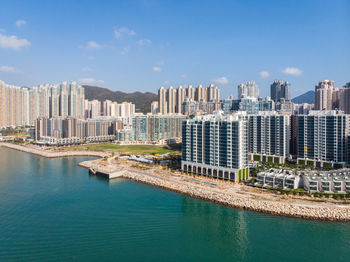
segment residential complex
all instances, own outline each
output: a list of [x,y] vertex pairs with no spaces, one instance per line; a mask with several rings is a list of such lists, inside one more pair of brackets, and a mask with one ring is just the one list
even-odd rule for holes
[[102,102],[98,100],[94,100],[90,101],[89,100],[85,100],[85,104],[84,108],[85,112],[85,118],[95,118],[100,116],[115,117],[131,117],[135,115],[135,105],[130,102],[123,102],[121,103],[113,102],[110,100],[106,100]]
[[350,82],[343,86],[343,87],[339,89],[339,109],[343,111],[347,114],[350,114]]
[[350,164],[349,118],[350,106],[350,82],[339,88],[335,87],[334,81],[325,80],[318,83],[315,89],[315,110],[312,104],[294,105],[290,100],[290,84],[277,79],[270,85],[271,97],[259,98],[259,89],[253,80],[237,86],[238,100],[231,97],[220,101],[220,89],[213,85],[206,87],[200,85],[195,88],[191,86],[166,89],[162,86],[158,92],[158,101],[153,101],[150,114],[135,113],[135,104],[128,102],[119,103],[109,100],[85,100],[84,88],[73,82],[63,82],[58,85],[41,85],[31,88],[11,86],[0,81],[0,127],[35,125],[36,129],[35,140],[66,144],[72,142],[113,140],[119,143],[174,143],[183,141],[183,170],[209,176],[237,181],[247,179],[248,160],[254,162],[259,161],[280,164],[293,157],[300,164],[321,168],[344,166]]
[[271,95],[271,99],[276,102],[283,100],[291,100],[290,93],[290,85],[288,82],[284,82],[284,84],[282,80],[275,80],[271,86],[270,85]]
[[317,192],[328,193],[350,193],[350,169],[342,169],[327,171],[300,171],[284,170],[270,169],[270,170],[258,173],[255,185],[260,187],[271,188],[278,188],[288,190],[293,190],[299,188],[303,188],[306,192],[311,193]]
[[63,82],[59,85],[41,85],[31,88],[25,88],[8,85],[1,81],[0,82],[0,106],[1,110],[0,115],[0,127],[33,125],[36,118],[41,117],[71,116],[80,118],[84,118],[84,100],[85,96],[84,89],[75,82],[68,84],[67,82]]
[[58,117],[50,118],[42,117],[35,120],[35,137],[36,141],[45,143],[54,144],[60,144],[79,143],[85,141],[95,142],[100,141],[105,141],[114,140],[117,127],[117,121],[95,120],[92,119],[84,120],[76,118],[66,117]]
[[287,115],[279,114],[273,111],[268,112],[262,112],[259,114],[249,115],[249,153],[251,157],[251,160],[274,163],[284,163],[285,159],[289,157],[290,129],[290,117]]
[[[171,114],[175,113],[179,114],[183,113],[183,104],[185,100],[189,101],[193,101],[200,102],[200,101],[207,102],[220,101],[220,89],[212,84],[208,87],[204,87],[200,84],[197,88],[193,88],[190,84],[186,89],[180,86],[176,89],[171,86],[167,89],[161,86],[158,92],[158,101],[157,112],[161,114]],[[153,108],[152,113],[154,110],[154,104],[152,104]]]
[[238,86],[238,97],[239,99],[244,98],[250,97],[251,98],[259,98],[259,89],[257,85],[256,85],[254,81],[249,81],[245,84],[243,84],[243,83]]
[[319,82],[315,87],[315,110],[330,110],[335,109],[338,107],[339,95],[339,89],[334,86],[335,82],[333,81],[326,80]]
[[182,128],[182,170],[186,172],[198,174],[205,176],[238,182],[247,179],[249,175],[248,162],[248,123],[246,114],[242,112],[231,115],[225,115],[221,112],[218,112],[214,115],[199,116],[184,121]]
[[118,140],[122,142],[131,142],[156,143],[172,143],[181,141],[182,131],[182,121],[186,118],[181,115],[149,115],[137,115],[133,117],[131,129],[121,130],[118,133]]
[[298,162],[312,165],[316,167],[322,167],[325,162],[335,164],[335,163],[344,165],[349,162],[349,122],[350,116],[341,112],[333,110],[326,111],[312,111],[307,115],[296,115],[296,137]]

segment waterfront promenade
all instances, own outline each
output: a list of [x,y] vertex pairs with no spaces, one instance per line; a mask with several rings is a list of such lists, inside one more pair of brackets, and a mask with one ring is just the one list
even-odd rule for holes
[[[78,165],[87,168],[92,168],[107,174],[119,172],[121,177],[148,184],[187,195],[193,197],[204,199],[228,206],[266,213],[277,215],[317,220],[338,221],[350,221],[350,205],[339,201],[315,199],[308,197],[297,197],[281,195],[264,191],[239,184],[235,184],[223,181],[203,178],[198,176],[194,177],[178,172],[170,172],[163,170],[158,166],[143,168],[137,168],[134,161],[119,161],[114,158],[110,158],[85,161]],[[88,156],[95,156],[104,157],[109,155],[109,153],[103,152],[76,151],[60,152],[47,152],[43,149],[6,143],[2,143],[1,145],[14,149],[46,157]]]

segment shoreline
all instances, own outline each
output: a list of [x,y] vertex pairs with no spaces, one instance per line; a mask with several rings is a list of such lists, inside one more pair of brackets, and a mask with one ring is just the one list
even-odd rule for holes
[[27,146],[19,145],[3,142],[4,143],[0,143],[0,146],[4,146],[4,147],[36,155],[48,158],[70,157],[73,156],[91,156],[100,157],[102,158],[109,155],[108,153],[95,151],[70,151],[60,152],[44,151],[44,150],[33,147],[32,148]]
[[[128,179],[185,195],[192,197],[209,201],[230,207],[243,209],[268,214],[280,216],[323,221],[345,222],[350,221],[350,205],[337,203],[313,201],[305,198],[293,198],[272,193],[255,191],[251,188],[240,184],[233,184],[218,180],[209,180],[203,177],[194,177],[178,173],[173,173],[157,168],[150,168],[150,170],[143,170],[130,166],[131,162],[119,163],[110,163],[111,161],[107,160],[102,164],[100,159],[80,162],[78,166],[86,168],[93,168],[101,172],[108,174],[115,172],[120,173],[120,177]],[[58,157],[79,156],[91,156],[104,157],[110,154],[103,152],[75,151],[65,152],[46,152],[40,149],[30,148],[20,145],[0,143],[3,146],[20,151],[50,158]]]

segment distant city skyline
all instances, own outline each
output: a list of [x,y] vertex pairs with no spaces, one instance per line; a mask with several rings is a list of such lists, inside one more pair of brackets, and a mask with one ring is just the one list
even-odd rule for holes
[[310,1],[299,3],[292,1],[224,1],[217,3],[213,1],[193,2],[138,1],[113,3],[105,1],[101,3],[86,1],[82,4],[69,1],[52,2],[38,1],[25,2],[16,0],[2,3],[0,10],[0,79],[12,85],[33,87],[43,83],[56,84],[62,80],[77,81],[80,85],[88,84],[126,92],[139,91],[156,93],[160,86],[193,86],[214,84],[220,88],[223,98],[232,94],[237,98],[237,86],[248,81],[255,81],[260,90],[260,97],[270,95],[270,85],[275,79],[287,81],[291,84],[290,93],[292,98],[314,88],[318,82],[326,79],[335,81],[335,87],[342,87],[349,81],[350,63],[350,50],[348,46],[350,39],[350,2],[345,0],[333,1]]

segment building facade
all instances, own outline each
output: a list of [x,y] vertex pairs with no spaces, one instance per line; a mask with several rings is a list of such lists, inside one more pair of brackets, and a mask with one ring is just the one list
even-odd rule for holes
[[299,115],[295,116],[297,120],[297,155],[299,163],[313,165],[319,167],[323,166],[326,163],[331,163],[344,164],[349,162],[349,146],[348,142],[349,132],[349,115],[333,110],[328,111],[310,111],[309,115]]
[[259,97],[259,89],[257,85],[256,85],[254,81],[249,81],[245,84],[243,84],[243,83],[238,86],[238,97],[239,99],[244,98],[251,97],[249,98],[254,98],[258,99]]
[[182,122],[186,117],[179,115],[150,115],[136,115],[133,119],[132,129],[133,135],[132,137],[133,141],[143,142],[147,143],[158,142],[162,141],[166,142],[170,140],[180,140],[182,135]]
[[260,112],[259,114],[249,115],[249,126],[248,130],[249,136],[249,152],[251,160],[275,163],[284,163],[285,159],[289,157],[290,129],[290,117],[286,115],[282,115],[275,112]]
[[330,110],[338,108],[337,106],[339,99],[339,90],[334,86],[335,82],[333,81],[326,80],[319,82],[315,87],[315,110]]
[[221,112],[216,114],[196,117],[192,119],[184,120],[182,128],[182,159],[181,166],[183,171],[197,174],[209,177],[222,179],[237,182],[248,179],[249,175],[248,160],[248,126],[246,114],[242,113],[231,115],[223,115]]
[[345,114],[350,114],[350,82],[343,86],[343,87],[339,89],[339,109],[343,111],[344,111]]
[[92,120],[94,119],[83,120],[78,118],[66,117],[60,117],[52,118],[42,117],[35,120],[35,139],[37,142],[44,141],[44,142],[51,141],[65,141],[66,144],[69,141],[77,141],[79,140],[59,140],[64,139],[78,138],[81,142],[85,140],[88,141],[101,141],[114,140],[116,132],[117,126],[117,121],[101,120]]
[[284,82],[284,84],[282,80],[276,80],[271,84],[270,89],[271,95],[271,99],[276,102],[280,101],[282,99],[286,100],[290,100],[291,99],[290,94],[290,85],[288,82]]

